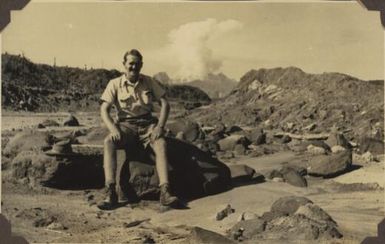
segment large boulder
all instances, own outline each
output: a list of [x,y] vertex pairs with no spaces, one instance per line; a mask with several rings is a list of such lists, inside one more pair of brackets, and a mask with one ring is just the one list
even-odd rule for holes
[[11,158],[15,157],[19,152],[26,151],[42,151],[50,147],[53,142],[53,137],[48,134],[49,133],[30,130],[25,130],[27,131],[20,132],[10,139],[3,151],[4,155]]
[[335,238],[341,238],[342,236],[340,232],[336,229],[335,225],[330,225],[310,219],[303,215],[299,214],[294,214],[294,215],[278,217],[267,223],[265,231],[262,236],[265,239],[288,240],[301,240],[305,241],[318,240],[329,240]]
[[316,156],[310,159],[308,163],[308,174],[310,175],[326,177],[333,177],[345,172],[351,167],[352,163],[352,153],[349,149],[345,151],[339,152],[329,155],[324,155]]
[[102,159],[102,155],[79,155],[73,154],[70,156],[49,156],[42,152],[36,151],[22,151],[13,159],[5,178],[12,181],[16,181],[23,184],[26,184],[32,187],[47,186],[62,189],[78,189],[103,187],[104,183],[104,179]]
[[[179,140],[171,138],[167,138],[167,148],[168,158],[170,166],[169,179],[172,189],[178,196],[187,197],[195,197],[218,193],[231,188],[231,176],[229,168],[224,164],[211,156],[211,154],[202,151],[195,146]],[[159,181],[158,176],[156,172],[154,158],[151,151],[142,151],[142,153],[135,153],[140,157],[131,157],[125,164],[128,166],[123,166],[121,177],[129,179],[127,183],[131,186],[137,195],[142,198],[152,198],[159,193],[158,185]]]

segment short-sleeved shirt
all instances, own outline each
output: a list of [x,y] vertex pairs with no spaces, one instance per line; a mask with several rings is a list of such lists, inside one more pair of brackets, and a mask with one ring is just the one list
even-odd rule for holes
[[109,81],[109,82],[101,97],[101,100],[115,105],[118,112],[118,119],[133,118],[143,116],[151,113],[153,109],[153,101],[160,101],[160,98],[164,96],[165,92],[164,88],[154,79],[146,75],[140,74],[138,81],[134,84],[127,80],[126,76],[124,74],[119,77]]

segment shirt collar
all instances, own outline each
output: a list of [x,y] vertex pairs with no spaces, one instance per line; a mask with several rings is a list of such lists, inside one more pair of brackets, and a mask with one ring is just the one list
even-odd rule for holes
[[142,78],[143,78],[141,74],[139,74],[139,76],[138,81],[134,84],[129,81],[127,80],[129,79],[127,79],[125,74],[123,74],[120,79],[120,85],[121,89],[124,85],[124,87],[130,86],[136,88],[139,84],[140,83],[142,82]]

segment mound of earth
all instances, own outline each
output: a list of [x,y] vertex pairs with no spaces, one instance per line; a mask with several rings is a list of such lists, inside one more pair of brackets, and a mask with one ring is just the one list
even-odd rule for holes
[[232,91],[230,95],[206,107],[193,112],[190,117],[206,125],[214,125],[221,122],[229,125],[236,124],[242,126],[254,126],[259,125],[267,129],[277,129],[295,133],[305,133],[311,131],[312,133],[329,132],[333,126],[346,132],[348,139],[358,139],[366,135],[372,137],[374,133],[378,139],[383,140],[384,115],[384,88],[383,81],[375,82],[361,80],[344,74],[336,73],[308,74],[297,68],[283,68],[251,70],[242,77],[237,87]]

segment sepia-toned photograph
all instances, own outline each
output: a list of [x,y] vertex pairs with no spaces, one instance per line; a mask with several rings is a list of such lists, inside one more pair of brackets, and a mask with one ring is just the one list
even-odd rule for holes
[[366,237],[377,237],[377,225],[384,220],[384,34],[379,12],[369,11],[357,1],[268,2],[264,1],[188,1],[170,2],[148,1],[46,1],[32,0],[21,9],[11,11],[10,21],[1,32],[1,208],[0,223],[10,222],[12,235],[22,238],[15,242],[5,239],[5,243],[194,243],[361,243]]

